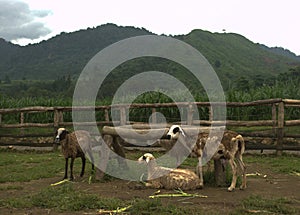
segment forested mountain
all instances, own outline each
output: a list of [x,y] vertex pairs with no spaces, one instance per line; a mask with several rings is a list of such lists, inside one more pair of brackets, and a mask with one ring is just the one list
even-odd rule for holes
[[[0,39],[0,80],[61,80],[62,77],[68,77],[68,81],[76,79],[86,64],[97,52],[111,44],[120,40],[134,36],[145,35],[149,35],[153,33],[143,28],[127,27],[123,27],[112,24],[105,24],[95,28],[91,28],[70,33],[62,33],[46,41],[43,41],[37,44],[31,44],[24,47],[10,43]],[[218,74],[225,88],[230,88],[237,80],[252,81],[256,85],[260,85],[271,82],[279,75],[284,73],[288,73],[290,69],[300,65],[300,57],[282,48],[270,48],[260,44],[256,44],[241,35],[230,33],[213,33],[201,30],[194,30],[186,35],[172,36],[188,43],[197,49],[207,58]],[[141,71],[158,70],[173,73],[184,82],[186,78],[184,68],[178,65],[169,62],[165,60],[155,59],[147,59],[149,64],[145,64],[145,59],[139,60],[133,60],[125,64],[118,67],[117,71],[122,73],[122,76],[118,78],[112,74],[110,81],[105,84],[110,87],[115,86],[121,83],[123,79]],[[192,88],[196,83],[186,80]]]
[[[2,48],[2,44],[0,44],[0,55],[7,55],[8,60],[4,61],[0,60],[0,79],[7,75],[12,79],[48,79],[55,80],[58,76],[67,75],[79,74],[89,59],[95,55],[98,51],[111,44],[122,39],[134,36],[149,34],[152,34],[144,29],[139,29],[131,27],[121,27],[111,24],[107,24],[95,28],[91,28],[70,33],[63,33],[46,41],[43,41],[38,44],[33,44],[23,47],[17,46],[7,43],[5,49]],[[10,46],[13,50],[7,53],[7,47]]]

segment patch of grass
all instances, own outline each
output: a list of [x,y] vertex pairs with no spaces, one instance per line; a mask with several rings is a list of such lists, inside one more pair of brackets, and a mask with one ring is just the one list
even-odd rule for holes
[[0,200],[0,207],[17,208],[28,208],[33,207],[53,209],[57,211],[78,211],[92,209],[108,209],[120,207],[125,206],[125,202],[118,199],[110,198],[101,198],[96,195],[91,194],[87,194],[83,192],[75,190],[72,184],[69,183],[62,186],[52,187],[48,187],[42,190],[38,193],[17,198],[9,198]]
[[0,199],[0,207],[13,208],[27,208],[31,207],[31,203],[29,198],[24,198],[25,197],[21,198],[10,198]]
[[62,186],[54,187],[49,187],[43,190],[39,193],[31,197],[31,202],[32,206],[43,208],[50,208],[54,209],[58,211],[78,211],[90,209],[98,209],[102,208],[105,209],[109,209],[120,206],[124,207],[126,205],[121,200],[112,198],[101,198],[96,195],[91,194],[87,194],[83,192],[75,190],[72,184],[69,183]]
[[[63,177],[64,171],[64,166],[65,162],[61,152],[46,152],[24,151],[12,151],[0,149],[0,183],[11,182],[25,182],[38,179],[45,178],[49,178],[54,177],[60,175]],[[76,159],[74,163],[74,173],[78,175],[81,170],[81,159]],[[88,162],[86,166],[86,171],[88,172],[90,166]]]
[[293,172],[300,172],[300,157],[295,155],[287,154],[282,155],[284,156],[268,155],[251,155],[244,156],[245,163],[256,163],[260,165],[263,165],[269,168],[274,172],[279,173],[289,174]]
[[254,214],[252,213],[259,214],[299,214],[300,211],[296,208],[292,206],[293,202],[292,200],[285,198],[274,198],[270,199],[264,198],[260,196],[254,195],[256,196],[251,196],[243,200],[240,207],[231,214]]
[[10,185],[6,186],[0,187],[0,191],[15,190],[22,190],[25,188],[23,186],[15,185]]
[[145,200],[143,199],[137,199],[132,202],[132,207],[127,211],[131,214],[149,215],[164,214],[175,214],[179,215],[192,214],[206,214],[199,208],[195,209],[184,207],[177,206],[172,204],[163,204],[160,199]]
[[[0,183],[7,182],[21,182],[44,178],[52,177],[56,176],[59,172],[63,171],[63,166],[64,164],[63,159],[58,152],[56,153],[48,153],[26,152],[10,151],[0,150],[0,158],[1,156],[0,165]],[[59,162],[60,158],[63,162]]]
[[[120,199],[114,198],[103,198],[97,195],[93,194],[88,194],[82,191],[79,191],[74,188],[72,183],[68,183],[61,186],[53,187],[48,187],[44,189],[38,193],[30,195],[17,198],[9,198],[0,200],[0,207],[15,208],[30,208],[34,207],[41,208],[52,209],[59,212],[74,211],[99,210],[101,209],[106,210],[114,210],[125,207],[131,205],[131,207],[126,211],[130,214],[183,214],[195,214],[195,209],[180,207],[171,204],[163,205],[160,199],[135,199],[128,201],[124,201]],[[196,210],[199,212],[199,209]]]

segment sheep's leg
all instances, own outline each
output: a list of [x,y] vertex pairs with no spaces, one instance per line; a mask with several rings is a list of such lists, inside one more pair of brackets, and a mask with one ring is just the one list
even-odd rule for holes
[[85,166],[86,162],[86,158],[83,156],[81,157],[82,161],[82,168],[80,176],[81,178],[84,174]]
[[65,174],[63,179],[67,179],[68,177],[67,178],[68,173],[67,175],[68,169],[68,158],[65,158]]
[[203,188],[203,183],[204,185],[203,179],[203,175],[202,162],[202,158],[200,157],[198,157],[198,162],[196,170],[198,177],[199,175],[200,183],[199,188]]
[[145,183],[145,186],[149,188],[160,189],[158,188],[163,188],[162,184],[159,182],[155,181],[152,181]]
[[237,157],[237,160],[240,167],[242,171],[242,178],[243,176],[242,182],[242,186],[241,184],[240,189],[245,189],[247,187],[246,182],[247,184],[246,179],[246,167],[243,161],[241,154],[240,153]]
[[71,158],[70,169],[70,180],[73,180],[74,179],[73,174],[73,166],[75,158]]
[[114,137],[112,142],[112,146],[114,150],[119,156],[117,158],[119,164],[123,169],[128,170],[129,168],[127,164],[126,159],[122,159],[122,158],[126,158],[126,156],[123,148],[122,145],[124,142],[124,140],[122,138],[118,137]]
[[232,171],[232,181],[230,187],[229,186],[228,191],[230,191],[230,192],[234,190],[236,185],[237,177],[237,166],[234,160],[235,159],[229,159],[229,161]]
[[92,164],[92,169],[94,172],[94,159],[93,155],[91,151],[88,152],[90,159],[90,160]]

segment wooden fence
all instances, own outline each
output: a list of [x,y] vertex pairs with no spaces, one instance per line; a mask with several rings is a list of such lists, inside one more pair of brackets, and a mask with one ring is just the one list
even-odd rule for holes
[[[97,113],[100,112],[103,120],[97,120],[96,123],[99,127],[106,125],[123,125],[135,123],[128,121],[127,116],[129,109],[138,109],[142,108],[150,109],[152,113],[152,123],[156,123],[157,119],[155,114],[158,108],[181,108],[186,109],[186,120],[185,124],[190,125],[198,124],[209,126],[211,125],[224,124],[225,122],[221,122],[213,121],[213,113],[212,108],[218,106],[226,106],[228,108],[256,107],[269,106],[271,113],[271,118],[269,119],[247,121],[235,120],[226,120],[226,126],[229,127],[258,127],[262,126],[271,128],[272,131],[266,134],[262,133],[246,133],[240,132],[245,136],[273,138],[277,140],[276,145],[247,144],[247,149],[276,149],[277,153],[281,154],[283,150],[300,150],[299,145],[289,146],[284,144],[284,138],[300,138],[300,134],[292,134],[286,133],[284,129],[287,127],[300,125],[300,115],[299,119],[287,120],[285,118],[285,109],[291,107],[296,108],[300,108],[300,100],[282,99],[277,99],[260,100],[249,102],[201,102],[189,103],[185,102],[177,103],[165,103],[145,104],[117,105],[99,106],[93,107],[89,106],[77,107],[42,107],[38,106],[32,107],[18,108],[0,109],[0,145],[6,145],[4,138],[48,137],[52,137],[55,129],[59,127],[64,127],[73,126],[73,121],[64,121],[64,115],[69,114],[73,111],[89,111],[93,110]],[[51,113],[52,119],[47,119],[51,122],[26,122],[25,114],[37,114],[39,113]],[[194,107],[200,108],[204,107],[209,109],[206,120],[197,120],[193,119]],[[8,123],[3,120],[6,114],[16,114],[19,118],[19,123]],[[41,134],[40,132],[23,132],[27,128],[50,128],[49,132]],[[119,121],[111,122],[111,111],[118,111]],[[88,126],[93,125],[94,122],[79,123]],[[5,132],[12,129],[20,130],[18,132]]]

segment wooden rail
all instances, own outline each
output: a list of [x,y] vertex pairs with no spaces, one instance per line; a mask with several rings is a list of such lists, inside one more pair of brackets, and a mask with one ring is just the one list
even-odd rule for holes
[[[101,112],[101,115],[104,120],[97,120],[96,122],[97,126],[112,125],[120,125],[133,124],[126,117],[130,109],[138,109],[142,108],[150,109],[152,114],[152,123],[158,123],[154,113],[156,113],[158,108],[186,108],[186,122],[179,122],[188,125],[203,125],[207,126],[223,124],[226,123],[226,126],[248,127],[263,126],[272,127],[273,132],[269,136],[277,139],[276,150],[279,155],[281,152],[288,147],[284,147],[283,142],[285,137],[294,137],[290,134],[285,134],[284,128],[288,126],[300,126],[300,119],[292,120],[285,120],[285,109],[291,107],[296,108],[300,108],[300,100],[284,99],[278,98],[276,99],[271,99],[248,102],[196,102],[192,103],[188,102],[170,103],[140,104],[125,104],[102,106],[54,107],[45,107],[41,106],[18,108],[0,109],[0,144],[3,142],[2,137],[14,137],[18,138],[31,137],[35,136],[40,137],[41,135],[32,133],[28,134],[24,133],[14,134],[8,134],[2,129],[15,129],[36,128],[53,128],[53,130],[59,127],[66,127],[76,125],[90,126],[95,124],[95,122],[74,122],[70,121],[66,122],[64,119],[64,115],[73,111],[95,111],[95,113]],[[225,106],[229,108],[258,107],[263,106],[269,106],[272,118],[265,120],[240,121],[236,120],[218,121],[213,121],[213,114],[212,107]],[[48,122],[43,123],[37,122],[26,122],[24,115],[27,114],[36,114],[39,113],[50,113],[54,120],[48,119]],[[194,107],[200,108],[202,107],[209,108],[207,120],[197,120],[193,119]],[[6,114],[15,114],[19,116],[19,123],[7,123],[4,119]],[[113,111],[119,111],[119,117],[118,121],[112,122],[109,114]],[[294,138],[299,138],[299,135],[295,135]],[[49,136],[49,132],[44,136]]]

